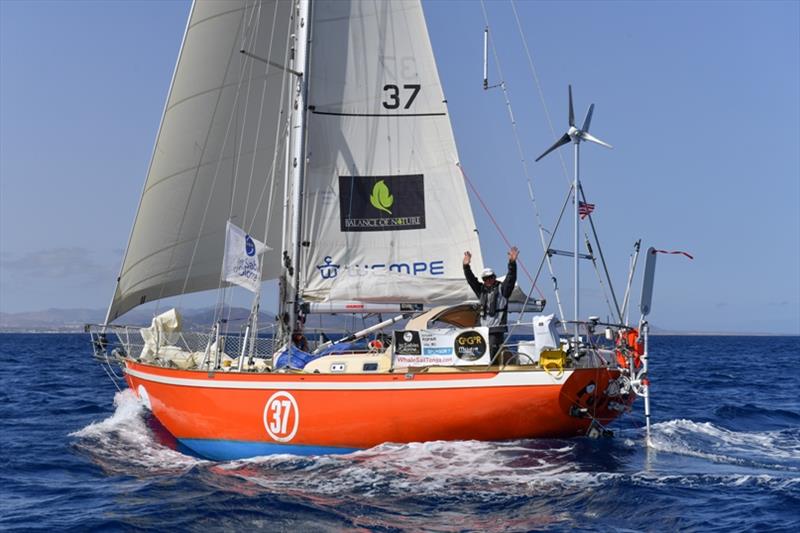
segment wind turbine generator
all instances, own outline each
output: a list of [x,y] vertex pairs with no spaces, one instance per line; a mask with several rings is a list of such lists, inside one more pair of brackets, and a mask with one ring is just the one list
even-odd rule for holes
[[568,88],[569,100],[569,127],[566,133],[534,161],[537,162],[554,150],[570,142],[574,143],[574,180],[573,184],[574,206],[574,246],[573,250],[574,270],[574,332],[575,351],[579,345],[579,263],[579,200],[580,182],[579,173],[580,141],[589,141],[609,148],[614,147],[589,134],[589,130],[595,104],[590,105],[581,129],[576,128],[574,113],[571,84]]

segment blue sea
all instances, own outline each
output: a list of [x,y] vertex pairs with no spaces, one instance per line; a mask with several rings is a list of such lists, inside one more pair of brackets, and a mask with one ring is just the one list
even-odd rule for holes
[[615,424],[615,437],[598,440],[525,440],[505,442],[440,442],[384,445],[344,456],[300,457],[285,455],[230,462],[211,462],[182,454],[160,425],[139,405],[130,391],[118,392],[101,366],[92,360],[87,335],[0,334],[0,404],[3,408],[0,438],[0,530],[86,531],[93,530],[251,531],[576,531],[800,531],[800,337],[651,337],[652,448],[645,447],[641,401],[637,401],[634,413]]

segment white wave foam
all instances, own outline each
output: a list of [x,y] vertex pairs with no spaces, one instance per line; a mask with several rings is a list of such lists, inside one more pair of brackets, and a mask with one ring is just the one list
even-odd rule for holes
[[162,445],[157,442],[145,421],[145,409],[132,390],[127,389],[116,394],[114,398],[115,412],[108,418],[90,424],[68,436],[78,439],[76,446],[87,453],[104,468],[117,472],[132,473],[131,469],[163,473],[164,469],[174,472],[187,470],[203,462]]
[[478,500],[488,503],[501,503],[518,497],[565,496],[620,483],[645,486],[714,487],[760,486],[772,490],[796,491],[800,478],[776,472],[760,474],[733,472],[707,473],[689,473],[661,472],[649,465],[646,470],[632,471],[629,466],[619,471],[600,471],[586,470],[586,462],[576,455],[582,448],[574,443],[550,448],[533,448],[537,441],[491,443],[464,441],[397,444],[387,444],[345,456],[322,456],[310,458],[291,456],[273,456],[227,463],[219,466],[222,473],[243,479],[268,492],[299,491],[323,504],[329,500],[333,506],[343,498],[369,498],[372,505],[407,499],[435,499],[452,498]]
[[787,468],[793,470],[800,470],[800,439],[784,431],[746,432],[738,432],[725,429],[708,422],[696,422],[684,419],[678,419],[654,424],[651,440],[655,449],[666,452],[703,458],[716,462],[763,466],[771,468]]
[[229,474],[240,476],[270,491],[298,487],[322,495],[358,494],[363,497],[441,497],[465,492],[491,500],[557,491],[566,487],[585,487],[603,484],[611,474],[582,471],[574,456],[576,445],[571,443],[551,448],[530,447],[533,441],[523,441],[494,443],[473,441],[439,442],[401,444],[386,444],[345,456],[322,456],[306,459],[289,456],[273,456],[233,462],[220,466]]
[[133,391],[128,389],[116,393],[113,401],[115,408],[115,412],[108,418],[98,422],[94,422],[79,430],[69,434],[72,437],[96,437],[125,425],[133,424],[141,420],[141,415],[143,411],[143,407],[136,397]]
[[656,474],[649,472],[641,472],[629,476],[632,483],[651,486],[678,486],[690,488],[700,487],[704,488],[715,487],[738,487],[757,486],[777,490],[792,490],[800,484],[800,478],[766,474],[710,474],[706,473],[688,474]]

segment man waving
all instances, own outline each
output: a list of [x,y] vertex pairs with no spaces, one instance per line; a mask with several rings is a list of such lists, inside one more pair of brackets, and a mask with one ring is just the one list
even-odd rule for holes
[[508,251],[508,268],[507,273],[502,283],[497,282],[497,277],[491,268],[484,268],[481,274],[482,284],[473,273],[470,266],[471,260],[471,253],[466,250],[463,260],[464,275],[469,285],[479,299],[481,310],[480,325],[490,327],[490,342],[492,354],[502,345],[507,328],[507,319],[508,301],[514,288],[516,280],[516,262],[519,252],[518,248],[514,246]]

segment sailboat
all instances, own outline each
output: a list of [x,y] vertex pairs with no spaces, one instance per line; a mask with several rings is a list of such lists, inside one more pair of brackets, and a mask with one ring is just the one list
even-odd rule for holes
[[[364,1],[196,0],[192,7],[139,206],[105,324],[89,327],[97,359],[121,367],[128,386],[177,441],[202,457],[223,460],[278,453],[305,455],[350,452],[384,443],[444,440],[494,440],[599,435],[646,390],[647,328],[575,319],[576,337],[562,339],[552,315],[533,317],[534,341],[489,347],[490,328],[480,326],[480,308],[463,277],[462,254],[471,249],[474,268],[483,265],[478,234],[462,174],[447,107],[419,0]],[[173,296],[214,289],[226,291],[237,281],[225,275],[232,246],[244,249],[242,273],[255,291],[249,320],[235,332],[220,313],[206,331],[184,332],[176,309],[155,317],[149,329],[118,325],[119,318],[136,306]],[[323,339],[314,346],[294,344],[308,317],[318,313],[356,313],[380,318],[378,323],[339,339]],[[276,325],[268,336],[259,320],[261,281],[278,279],[280,291]],[[517,287],[509,302],[511,312],[540,313],[547,302],[529,297]],[[605,349],[596,344],[597,329],[616,342]]]

